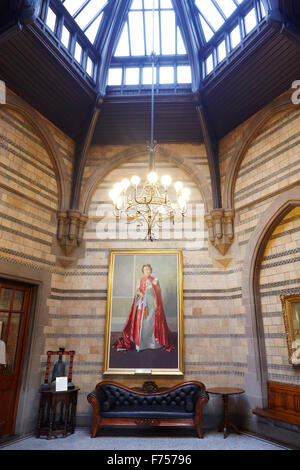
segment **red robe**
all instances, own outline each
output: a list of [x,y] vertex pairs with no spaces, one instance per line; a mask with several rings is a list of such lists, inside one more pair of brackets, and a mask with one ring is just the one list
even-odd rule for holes
[[[140,281],[139,291],[144,294],[146,290],[146,282],[147,280],[151,282],[155,297],[156,310],[155,311],[154,332],[154,336],[156,343],[162,346],[165,350],[170,352],[175,349],[175,346],[173,336],[168,327],[164,311],[159,283],[153,284],[154,278],[150,276],[148,277],[143,277]],[[142,320],[143,308],[139,310],[136,304],[136,300],[137,294],[135,294],[131,308],[123,331],[123,335],[113,344],[113,348],[123,351],[129,351],[134,344],[139,346],[140,342],[140,336]]]

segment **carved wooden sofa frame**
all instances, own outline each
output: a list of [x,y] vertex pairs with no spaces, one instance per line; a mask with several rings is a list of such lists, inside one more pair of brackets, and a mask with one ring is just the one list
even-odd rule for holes
[[160,388],[153,382],[146,382],[142,388],[130,388],[115,382],[107,381],[102,381],[96,385],[95,390],[87,396],[87,400],[91,404],[93,411],[92,428],[91,437],[95,438],[98,430],[105,426],[140,426],[144,427],[157,426],[195,427],[199,438],[203,438],[202,411],[204,405],[208,402],[209,398],[203,383],[195,381],[185,382],[169,388]]

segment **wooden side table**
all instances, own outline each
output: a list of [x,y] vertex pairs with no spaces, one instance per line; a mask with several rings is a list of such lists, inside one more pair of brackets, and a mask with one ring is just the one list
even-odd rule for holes
[[79,388],[74,388],[66,391],[44,390],[40,390],[40,399],[36,437],[38,438],[45,434],[49,440],[53,436],[57,436],[61,434],[64,438],[69,434],[74,434],[76,423],[76,417],[77,397]]
[[228,401],[230,395],[241,394],[245,392],[243,389],[226,387],[217,387],[211,388],[205,390],[210,394],[222,395],[223,399],[224,407],[223,414],[223,418],[218,427],[218,431],[224,433],[224,440],[227,436],[227,431],[229,428],[233,429],[236,433],[240,434],[240,433],[236,426],[229,420]]

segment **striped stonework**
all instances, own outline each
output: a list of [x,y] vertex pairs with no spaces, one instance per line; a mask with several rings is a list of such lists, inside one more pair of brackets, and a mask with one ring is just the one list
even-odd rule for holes
[[[96,184],[87,212],[89,217],[79,258],[66,268],[57,263],[55,242],[57,226],[56,216],[58,193],[53,166],[44,143],[20,114],[2,107],[0,113],[0,260],[5,260],[16,266],[16,276],[21,265],[30,269],[32,273],[42,269],[51,276],[50,294],[47,298],[47,318],[43,326],[44,344],[40,354],[40,371],[42,384],[48,350],[75,350],[73,383],[80,388],[78,408],[78,415],[86,415],[90,412],[86,396],[102,378],[104,352],[109,260],[110,250],[147,249],[182,249],[183,255],[184,323],[184,380],[201,380],[207,387],[218,386],[244,387],[248,368],[248,340],[246,332],[246,316],[242,296],[243,265],[249,254],[247,250],[249,241],[259,221],[280,192],[299,182],[300,111],[295,109],[275,115],[264,127],[249,146],[238,172],[235,190],[235,240],[225,257],[215,255],[208,241],[208,231],[202,220],[202,236],[195,241],[192,237],[197,222],[195,212],[188,214],[184,233],[179,224],[170,230],[170,238],[163,237],[153,243],[134,238],[133,232],[127,237],[127,226],[121,225],[114,226],[115,218],[100,211],[110,205],[108,193],[113,184],[136,173],[145,178],[147,173],[147,152],[130,156],[131,149],[120,146],[96,146],[91,148],[84,174],[83,189],[87,188],[95,173],[110,164],[116,156],[124,153],[126,159]],[[266,344],[269,380],[299,384],[299,373],[289,364],[279,294],[300,290],[300,239],[299,209],[293,209],[277,226],[270,238],[264,254],[260,272],[260,292]],[[203,144],[162,144],[158,153],[157,170],[162,174],[169,173],[174,181],[180,180],[191,189],[191,201],[193,208],[205,202],[198,180],[210,189],[209,168]],[[50,130],[64,165],[66,188],[70,186],[73,164],[74,142],[41,116]],[[249,119],[220,142],[221,181],[223,186],[228,166],[249,123]],[[143,384],[145,378],[122,376],[118,380],[130,387]],[[154,377],[158,384],[165,386],[178,383],[178,378]],[[197,181],[187,169],[194,168],[198,173]],[[183,158],[172,161],[172,153]],[[106,233],[108,237],[98,238],[99,226],[102,236]]]
[[285,329],[281,303],[280,298],[280,294],[300,293],[300,206],[290,211],[274,231],[266,247],[261,268],[260,281],[260,290],[266,349],[268,370],[268,379],[271,381],[288,383],[296,385],[300,385],[300,373],[299,369],[295,369],[288,361],[288,353]]

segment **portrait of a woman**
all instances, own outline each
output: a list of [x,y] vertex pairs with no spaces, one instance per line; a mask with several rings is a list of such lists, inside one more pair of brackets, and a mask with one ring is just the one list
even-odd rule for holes
[[138,284],[133,300],[130,311],[123,329],[122,335],[112,346],[119,352],[127,352],[133,348],[138,352],[150,349],[152,350],[159,349],[169,352],[175,349],[175,345],[173,336],[168,326],[164,310],[163,303],[159,281],[157,278],[152,276],[152,266],[149,264],[144,264],[141,270],[143,275]]

